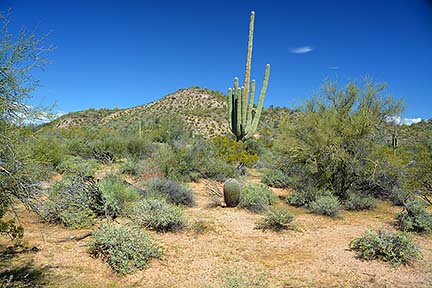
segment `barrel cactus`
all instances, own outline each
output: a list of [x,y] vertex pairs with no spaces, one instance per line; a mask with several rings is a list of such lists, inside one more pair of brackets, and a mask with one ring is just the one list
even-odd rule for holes
[[239,204],[240,198],[241,185],[240,184],[236,179],[229,179],[224,182],[223,188],[224,196],[224,200],[228,208],[229,207],[235,207]]
[[248,50],[246,62],[246,68],[243,87],[239,87],[239,79],[235,76],[234,83],[234,87],[228,89],[228,96],[227,100],[228,104],[228,117],[230,129],[235,136],[237,141],[244,141],[251,137],[256,131],[261,114],[268,83],[270,71],[270,66],[268,63],[266,66],[263,83],[260,93],[257,108],[254,107],[255,87],[255,80],[252,80],[251,88],[250,85],[251,64],[255,14],[252,10],[250,20],[250,25],[248,43]]

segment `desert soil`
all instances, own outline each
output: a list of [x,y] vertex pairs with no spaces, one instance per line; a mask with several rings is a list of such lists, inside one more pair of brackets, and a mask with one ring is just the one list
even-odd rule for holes
[[[337,219],[314,215],[305,209],[288,206],[281,201],[280,206],[286,206],[295,216],[297,229],[279,233],[275,232],[255,230],[255,223],[261,215],[237,208],[208,207],[211,200],[204,181],[189,184],[194,192],[196,203],[194,207],[184,209],[191,228],[175,233],[158,233],[150,232],[163,248],[165,256],[160,260],[152,260],[148,268],[123,277],[115,275],[107,264],[88,255],[86,244],[89,238],[78,241],[57,242],[72,235],[79,235],[89,230],[69,230],[57,225],[49,225],[42,223],[36,215],[23,209],[19,210],[21,224],[25,227],[25,236],[23,241],[28,248],[21,249],[20,253],[6,253],[6,247],[12,244],[2,237],[0,241],[1,254],[0,277],[23,277],[29,283],[38,284],[45,287],[222,287],[228,274],[247,279],[261,279],[271,287],[432,287],[432,236],[415,235],[414,239],[421,249],[423,257],[412,264],[394,268],[390,264],[378,261],[362,261],[356,258],[354,252],[348,250],[350,241],[370,229],[382,228],[394,231],[394,217],[401,209],[379,201],[378,206],[374,211],[358,212],[343,211]],[[273,190],[282,197],[290,191],[278,189]],[[197,222],[204,225],[206,231],[199,231]],[[258,177],[252,175],[251,181],[257,181]]]

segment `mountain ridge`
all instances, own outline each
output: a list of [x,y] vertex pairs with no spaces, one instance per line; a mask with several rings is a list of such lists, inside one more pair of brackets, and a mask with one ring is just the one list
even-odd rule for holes
[[[211,138],[220,135],[224,135],[229,133],[227,117],[227,108],[226,97],[221,92],[199,87],[189,87],[180,89],[161,98],[145,104],[132,107],[119,109],[120,108],[109,109],[105,108],[97,109],[92,108],[80,111],[68,113],[52,121],[49,125],[55,128],[76,128],[81,127],[116,128],[125,130],[138,129],[140,121],[142,125],[164,119],[175,117],[185,122],[188,127],[193,133],[202,135],[206,138]],[[267,108],[263,111],[261,128],[266,127],[272,129],[276,129],[284,116],[294,113],[287,108],[282,107],[274,108]]]

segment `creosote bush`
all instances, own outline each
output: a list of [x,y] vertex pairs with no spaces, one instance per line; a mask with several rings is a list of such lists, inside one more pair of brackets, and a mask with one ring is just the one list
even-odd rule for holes
[[318,196],[316,200],[311,203],[311,208],[313,213],[323,215],[334,217],[336,216],[341,209],[341,206],[338,197],[331,195],[325,195],[323,196]]
[[96,217],[104,214],[104,198],[92,178],[74,176],[72,177],[68,177],[61,181],[56,183],[52,186],[51,191],[43,209],[42,214],[43,219],[50,223],[58,223],[62,224],[66,227],[73,228],[79,228],[88,227],[92,225]]
[[124,275],[132,272],[137,269],[144,269],[152,258],[161,258],[162,252],[158,245],[156,245],[151,237],[146,232],[139,228],[131,226],[124,226],[116,227],[111,224],[102,224],[101,227],[93,232],[93,236],[89,244],[89,253],[95,257],[104,259],[115,272]]
[[168,203],[163,199],[151,198],[147,198],[142,200],[136,204],[132,211],[131,216],[134,223],[140,226],[160,232],[175,231],[182,229],[186,223],[182,209],[178,206],[174,206]]
[[348,199],[345,203],[345,208],[348,210],[356,211],[373,209],[376,205],[375,206],[374,198],[370,196],[352,192],[348,195]]
[[126,161],[121,163],[119,168],[119,172],[122,174],[125,174],[133,176],[138,176],[140,173],[141,172],[140,165],[139,161],[135,159],[127,159]]
[[166,197],[167,201],[174,204],[179,204],[188,206],[192,206],[194,202],[192,192],[189,188],[182,185],[175,181],[163,179],[156,178],[152,178],[148,183],[147,192],[151,195],[161,195]]
[[274,170],[270,170],[266,173],[263,175],[262,182],[263,183],[271,187],[280,188],[288,188],[293,185],[292,179],[288,176],[282,171],[278,169]]
[[303,206],[307,208],[310,208],[312,204],[318,197],[323,196],[330,196],[334,195],[331,192],[331,191],[309,187],[308,189],[295,191],[291,193],[286,197],[285,201],[290,205],[297,207],[301,207]]
[[424,207],[424,205],[419,199],[415,199],[417,200],[410,201],[404,204],[404,208],[402,212],[397,215],[397,224],[400,230],[410,232],[428,233],[432,232],[432,214],[428,213]]
[[246,209],[256,212],[260,212],[261,211],[266,210],[268,205],[272,205],[278,202],[278,197],[266,186],[262,184],[247,183],[242,187],[239,206]]
[[139,194],[137,190],[133,187],[126,184],[123,179],[116,175],[108,175],[100,181],[97,185],[101,192],[104,199],[104,205],[105,211],[108,215],[113,216],[117,216],[124,215],[128,207],[135,201],[139,198]]
[[394,233],[380,230],[376,231],[369,231],[359,238],[354,239],[350,244],[350,249],[357,252],[357,256],[361,259],[368,260],[379,259],[390,263],[396,266],[403,263],[407,263],[421,256],[418,248],[406,234],[400,232]]
[[405,189],[397,188],[396,188],[391,191],[390,199],[393,204],[399,206],[404,206],[404,204],[413,200],[414,200],[413,194],[409,191]]
[[86,160],[80,157],[67,155],[61,161],[56,167],[56,171],[63,174],[72,175],[78,174],[84,176],[93,176],[99,165],[96,159],[92,159]]
[[310,205],[317,197],[318,192],[317,191],[312,189],[303,191],[295,191],[291,193],[287,196],[285,200],[286,200],[287,204],[297,207],[303,207],[301,206],[309,207]]
[[294,216],[290,213],[288,209],[284,208],[270,208],[265,214],[261,220],[256,223],[256,228],[264,231],[267,230],[272,230],[277,232],[289,229],[293,229],[292,221],[294,220]]
[[213,222],[210,222],[202,220],[198,220],[189,224],[189,225],[188,229],[196,234],[203,234],[209,231],[214,231]]

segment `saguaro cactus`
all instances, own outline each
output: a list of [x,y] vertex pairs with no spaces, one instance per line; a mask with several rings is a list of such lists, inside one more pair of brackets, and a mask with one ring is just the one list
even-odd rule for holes
[[252,53],[253,39],[254,25],[255,11],[251,11],[248,45],[248,49],[244,82],[243,86],[239,88],[239,81],[238,77],[235,77],[234,82],[234,87],[228,89],[228,118],[231,132],[236,136],[237,141],[243,141],[251,137],[256,131],[261,114],[268,83],[270,71],[270,64],[266,65],[263,83],[261,90],[257,107],[254,107],[255,86],[255,81],[253,79],[250,87],[250,77]]

